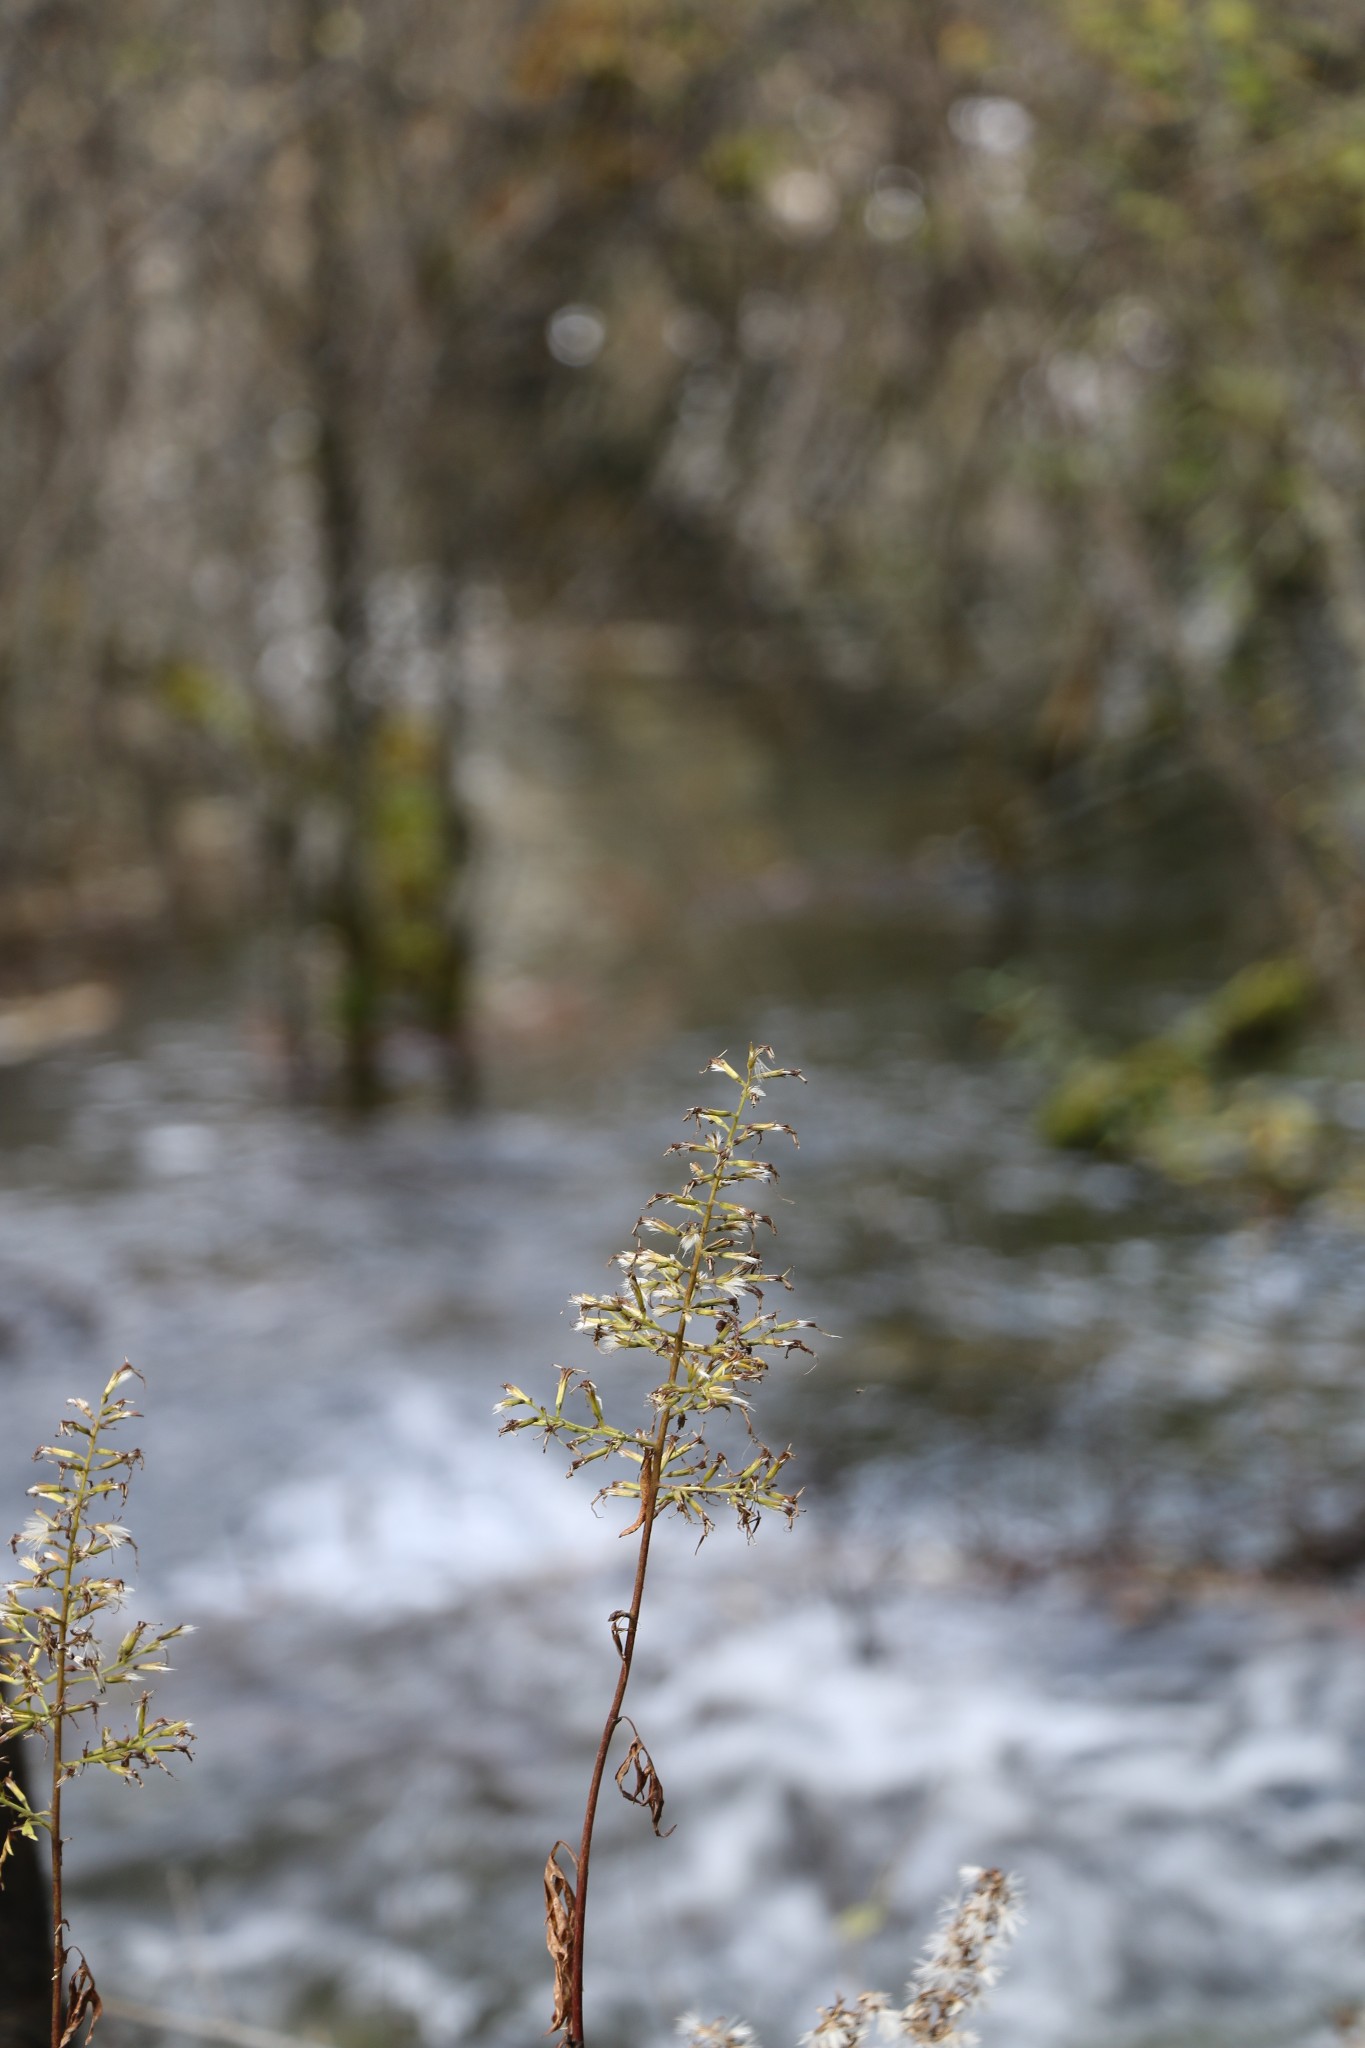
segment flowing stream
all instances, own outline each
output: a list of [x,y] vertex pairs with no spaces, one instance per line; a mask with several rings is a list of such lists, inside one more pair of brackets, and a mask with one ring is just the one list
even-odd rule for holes
[[[720,1529],[702,1550],[665,1524],[642,1637],[633,1714],[659,1765],[677,1832],[665,1842],[612,1794],[594,1867],[593,2048],[661,2048],[681,2010],[746,2015],[768,2048],[792,2045],[834,1993],[901,1984],[959,1865],[1000,1861],[1023,1875],[1030,1912],[983,2035],[1021,2048],[1325,2042],[1332,2010],[1365,1995],[1365,1599],[1351,1576],[1310,1584],[1278,1571],[1307,1529],[1350,1524],[1363,1503],[1365,1268],[1357,1235],[1312,1209],[1280,1221],[1195,1203],[1120,1165],[1048,1152],[1035,1134],[1030,1070],[983,1047],[955,991],[995,910],[966,840],[936,828],[932,795],[857,754],[775,798],[765,752],[727,753],[724,787],[679,794],[697,857],[640,855],[648,778],[600,821],[601,756],[586,746],[497,782],[500,810],[536,824],[558,803],[578,859],[567,876],[501,853],[491,975],[503,1039],[483,1108],[457,1121],[415,1092],[364,1129],[282,1105],[257,1039],[258,988],[242,959],[138,976],[113,1037],[0,1077],[0,1366],[6,1393],[5,1483],[18,1525],[29,1448],[126,1353],[147,1374],[136,1613],[197,1623],[160,1700],[198,1726],[199,1760],[140,1792],[86,1783],[73,1798],[73,1919],[108,1994],[368,2046],[524,2048],[549,2018],[539,1873],[556,1834],[572,1835],[615,1661],[606,1620],[628,1590],[619,1519],[526,1438],[499,1439],[491,1410],[505,1379],[546,1389],[555,1362],[591,1362],[564,1306],[625,1240],[709,1054],[759,1034],[810,1072],[776,1212],[800,1307],[839,1337],[773,1375],[767,1427],[795,1444],[806,1509],[794,1532]],[[1218,974],[1231,899],[1198,847],[1074,866],[1042,890],[1033,950],[1095,1023],[1130,1024]],[[666,759],[649,703],[615,725],[616,745]],[[1333,1082],[1349,1122],[1359,1081]]]

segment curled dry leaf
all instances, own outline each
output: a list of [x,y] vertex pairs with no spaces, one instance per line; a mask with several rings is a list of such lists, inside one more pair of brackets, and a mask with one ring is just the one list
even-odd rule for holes
[[60,2048],[68,2048],[78,2034],[83,2023],[86,2028],[85,2039],[88,2044],[96,2023],[102,2015],[102,2003],[92,1974],[84,1956],[77,1951],[79,1962],[73,1974],[68,1988]]
[[574,1862],[572,1850],[562,1841],[557,1841],[551,1851],[544,1870],[546,1917],[546,1943],[554,1968],[554,2008],[548,2033],[563,2033],[570,2025],[573,1975],[575,1891],[558,1860],[561,1850]]
[[[615,1775],[617,1785],[628,1802],[644,1807],[648,1810],[655,1835],[662,1839],[674,1831],[660,1828],[665,1802],[665,1794],[652,1759],[642,1742],[633,1723],[626,1719],[633,1738],[626,1755]],[[628,1782],[633,1771],[633,1782]]]

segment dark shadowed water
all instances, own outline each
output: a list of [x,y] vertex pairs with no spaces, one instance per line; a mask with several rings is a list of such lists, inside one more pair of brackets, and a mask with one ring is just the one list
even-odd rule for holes
[[[3,1471],[18,1523],[27,1449],[126,1352],[150,1380],[133,1524],[142,1546],[138,1611],[197,1622],[163,1703],[197,1722],[200,1760],[142,1793],[86,1784],[74,1798],[75,1919],[107,1993],[355,2042],[529,2045],[549,2018],[539,1873],[555,1834],[572,1834],[615,1660],[605,1620],[627,1591],[615,1520],[525,1438],[499,1440],[491,1410],[505,1378],[547,1387],[556,1360],[588,1362],[563,1307],[624,1240],[709,1054],[760,1035],[810,1072],[777,1213],[801,1308],[836,1333],[815,1370],[781,1368],[768,1395],[768,1425],[796,1445],[807,1511],[794,1533],[720,1530],[701,1554],[666,1527],[640,1653],[636,1718],[660,1766],[678,1832],[659,1844],[637,1810],[607,1807],[594,1883],[593,2048],[655,2048],[684,2008],[744,2013],[770,2048],[796,2042],[820,2000],[902,1981],[959,1864],[1002,1861],[1024,1875],[1031,1913],[984,2037],[1023,2048],[1301,2041],[1365,1986],[1365,1598],[1349,1578],[1329,1587],[1267,1577],[1312,1528],[1347,1525],[1364,1504],[1361,1239],[1321,1211],[1275,1220],[1177,1195],[1122,1165],[1048,1152],[1034,1133],[1035,1076],[984,1046],[957,991],[1014,916],[937,776],[869,741],[774,751],[713,706],[718,765],[677,779],[675,715],[644,689],[536,746],[487,739],[487,1104],[456,1122],[421,1094],[418,1047],[395,1052],[410,1096],[363,1130],[281,1105],[260,1029],[261,979],[250,958],[143,974],[112,1039],[0,1077],[0,1360],[8,1414]],[[1229,967],[1258,933],[1215,830],[1178,808],[1155,836],[1082,836],[1029,894],[1028,954],[1095,1027],[1146,1029]]]

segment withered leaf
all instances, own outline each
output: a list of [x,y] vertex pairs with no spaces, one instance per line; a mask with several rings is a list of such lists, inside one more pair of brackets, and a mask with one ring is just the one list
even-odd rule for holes
[[544,1871],[546,1914],[546,1943],[554,1968],[554,2008],[548,2033],[565,2033],[571,2021],[574,1953],[574,1913],[576,1900],[573,1886],[558,1861],[561,1850],[577,1865],[572,1850],[562,1841],[557,1841],[550,1852]]
[[648,1810],[655,1836],[663,1839],[675,1829],[663,1830],[660,1825],[665,1803],[665,1794],[652,1759],[642,1742],[633,1723],[627,1720],[633,1738],[623,1761],[615,1775],[617,1785],[628,1802],[642,1806]]
[[60,2048],[68,2048],[77,2035],[83,2023],[86,2027],[85,2040],[87,2044],[103,2009],[93,1976],[84,1956],[77,1951],[79,1962],[72,1976],[67,1993],[63,2031],[60,2037]]

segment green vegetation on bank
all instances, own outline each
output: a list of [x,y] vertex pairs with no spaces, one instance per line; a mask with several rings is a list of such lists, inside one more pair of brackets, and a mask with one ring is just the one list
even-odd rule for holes
[[1340,1209],[1359,1209],[1354,1134],[1339,1123],[1312,1084],[1312,1062],[1294,1072],[1295,1058],[1323,1007],[1313,978],[1296,958],[1282,955],[1245,968],[1203,1000],[1187,1006],[1167,1028],[1117,1050],[1101,1050],[1073,1027],[1055,996],[1011,969],[972,976],[964,993],[997,1037],[1034,1063],[1047,1084],[1038,1111],[1038,1129],[1050,1144],[1134,1162],[1191,1188],[1237,1193],[1281,1206],[1329,1192]]

